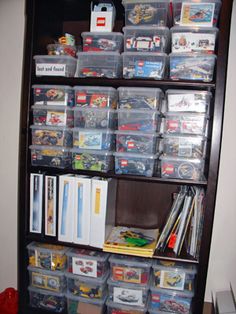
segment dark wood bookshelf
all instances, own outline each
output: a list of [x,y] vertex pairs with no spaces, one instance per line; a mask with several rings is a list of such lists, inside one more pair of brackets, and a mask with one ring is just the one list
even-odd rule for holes
[[[26,22],[25,33],[20,123],[18,198],[18,279],[19,301],[19,314],[46,314],[48,311],[34,309],[28,306],[29,302],[28,288],[29,278],[27,269],[28,263],[28,252],[26,246],[32,241],[55,244],[65,244],[70,247],[76,247],[77,245],[59,242],[54,238],[29,233],[29,178],[31,172],[44,172],[57,175],[65,173],[85,174],[116,178],[118,182],[116,208],[116,225],[122,225],[161,229],[167,217],[172,201],[172,194],[176,192],[181,185],[195,185],[203,187],[206,195],[203,231],[199,259],[193,259],[183,250],[178,258],[171,252],[160,253],[156,251],[153,258],[197,264],[198,270],[196,282],[194,302],[192,314],[201,314],[203,310],[204,299],[214,216],[220,157],[223,122],[228,55],[231,15],[233,0],[222,0],[222,4],[219,22],[219,30],[216,54],[217,54],[216,68],[213,82],[208,83],[196,81],[144,80],[93,78],[35,77],[34,55],[46,54],[46,45],[66,32],[74,34],[76,38],[80,37],[81,32],[89,30],[90,6],[90,0],[26,0],[25,13]],[[116,88],[121,86],[152,87],[159,87],[164,91],[170,88],[177,89],[191,89],[211,91],[213,95],[213,100],[211,106],[211,118],[209,151],[207,158],[207,175],[205,180],[198,181],[184,180],[171,180],[158,177],[146,177],[95,172],[53,169],[46,167],[35,167],[31,166],[29,147],[31,139],[30,125],[32,124],[32,115],[30,108],[33,102],[32,97],[32,84],[50,84],[74,86],[78,85],[97,86],[112,86]],[[124,24],[124,11],[121,0],[113,0],[116,7],[117,17],[115,31],[121,31]]]

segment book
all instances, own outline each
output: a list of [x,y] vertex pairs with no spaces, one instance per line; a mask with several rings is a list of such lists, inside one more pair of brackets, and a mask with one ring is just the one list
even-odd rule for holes
[[117,226],[112,229],[110,234],[105,242],[103,246],[103,251],[124,254],[130,255],[134,255],[148,257],[152,257],[155,251],[158,237],[159,233],[159,229],[148,229],[134,228],[121,226]]

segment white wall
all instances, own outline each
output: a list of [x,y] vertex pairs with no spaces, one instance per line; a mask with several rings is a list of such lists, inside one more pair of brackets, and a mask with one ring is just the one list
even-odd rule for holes
[[235,79],[236,63],[235,55],[236,47],[236,36],[235,32],[236,28],[236,4],[234,1],[234,6],[232,16],[231,32],[229,58],[225,109],[223,135],[218,188],[216,201],[215,216],[209,266],[207,284],[207,289],[205,299],[209,301],[211,300],[211,291],[214,292],[219,290],[228,289],[230,281],[236,283],[236,224],[236,186],[235,182],[236,174],[236,168],[235,164],[236,160],[236,143],[235,139],[236,133],[236,93],[236,77]]
[[21,78],[23,47],[24,9],[24,0],[0,0],[0,36],[1,40],[0,49],[0,180],[0,269],[0,291],[7,287],[11,286],[16,287],[17,269],[17,199],[18,143],[20,102],[21,84]]
[[[0,82],[0,174],[1,181],[0,195],[0,291],[7,287],[12,286],[16,287],[17,259],[16,244],[17,246],[17,197],[18,137],[21,83],[21,73],[23,50],[24,12],[24,0],[0,0],[0,36],[1,40],[0,51],[0,67],[1,71]],[[211,291],[220,290],[227,288],[229,281],[236,281],[236,252],[235,248],[236,230],[236,215],[235,188],[236,169],[235,164],[236,148],[235,144],[236,124],[235,120],[236,114],[235,93],[235,80],[234,73],[236,70],[236,63],[234,55],[236,50],[236,36],[232,32],[231,37],[226,105],[220,172],[214,228],[209,271],[208,276],[206,300],[211,301]],[[232,31],[236,29],[236,4],[233,12]]]

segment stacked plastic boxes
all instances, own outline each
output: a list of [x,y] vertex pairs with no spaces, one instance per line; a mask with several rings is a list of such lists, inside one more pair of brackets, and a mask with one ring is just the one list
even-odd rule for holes
[[110,278],[108,281],[108,285],[109,295],[107,305],[107,310],[109,314],[116,313],[121,311],[127,313],[132,313],[139,314],[146,313],[147,309],[147,305],[149,293],[149,288],[150,274],[152,262],[148,259],[137,257],[128,257],[124,255],[112,255],[109,259],[110,265]]
[[34,103],[32,107],[33,119],[33,125],[31,125],[32,141],[32,145],[30,146],[31,154],[31,164],[34,166],[44,166],[62,168],[69,168],[71,165],[71,156],[70,147],[72,147],[72,129],[74,120],[72,107],[74,103],[74,94],[72,88],[68,86],[50,85],[33,85],[33,99]]
[[123,28],[124,36],[124,53],[122,54],[123,60],[123,77],[127,79],[134,78],[141,78],[146,79],[150,78],[159,80],[164,78],[166,74],[167,62],[167,56],[165,52],[167,51],[169,42],[169,29],[166,27],[168,22],[169,12],[169,1],[157,0],[123,0],[122,3],[125,9],[125,27]]
[[169,312],[174,313],[184,313],[188,314],[191,313],[191,309],[192,299],[194,295],[194,286],[195,276],[197,272],[196,266],[190,264],[186,264],[178,262],[170,262],[158,260],[155,260],[152,266],[152,281],[151,285],[150,290],[149,313],[154,314]]
[[73,110],[74,114],[73,142],[72,157],[72,168],[76,170],[90,170],[103,172],[107,172],[113,169],[113,152],[115,148],[115,136],[114,131],[117,126],[117,114],[116,110],[117,104],[117,90],[111,87],[90,87],[84,86],[82,87],[74,87],[75,99],[75,106]]
[[30,306],[35,308],[47,310],[57,313],[65,312],[66,304],[65,292],[66,282],[64,271],[66,268],[67,262],[66,253],[67,249],[64,246],[43,244],[32,242],[27,246],[28,250],[29,262],[28,270],[30,279],[30,286],[28,287],[30,299]]
[[128,174],[148,176],[153,176],[156,170],[157,155],[159,150],[159,138],[160,118],[159,109],[162,102],[163,94],[161,90],[157,88],[138,88],[118,87],[119,99],[118,120],[118,130],[116,133],[116,144],[115,163],[115,172],[118,174]]
[[161,161],[161,176],[164,178],[169,178],[197,180],[203,180],[207,141],[208,115],[211,99],[211,93],[206,91],[180,90],[166,90],[167,106],[165,111],[164,126],[162,145],[163,155],[160,157]]
[[67,308],[68,314],[85,313],[89,313],[94,311],[97,313],[104,313],[105,304],[107,297],[107,281],[109,274],[109,266],[108,262],[109,254],[105,253],[82,249],[70,249],[67,253],[68,265],[66,274],[67,284]]
[[77,53],[78,59],[77,75],[80,77],[98,77],[113,78],[117,78],[121,77],[122,63],[120,54],[123,48],[123,34],[118,32],[84,32],[81,34],[83,42],[83,52]]
[[172,53],[170,55],[170,78],[174,80],[192,80],[209,82],[213,80],[214,68],[215,67],[216,55],[214,55],[216,41],[218,30],[215,26],[216,26],[218,20],[221,4],[220,0],[197,1],[173,0],[173,19],[174,27],[171,28],[171,49]]

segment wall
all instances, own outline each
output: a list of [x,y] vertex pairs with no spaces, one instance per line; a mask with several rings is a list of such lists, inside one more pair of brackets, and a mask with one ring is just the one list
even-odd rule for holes
[[235,56],[236,46],[236,38],[235,34],[236,26],[236,5],[235,1],[232,16],[231,33],[228,70],[224,121],[223,138],[221,156],[218,187],[216,203],[212,242],[209,267],[207,283],[207,291],[205,297],[206,300],[211,301],[211,290],[212,292],[229,288],[229,282],[233,280],[236,285],[236,247],[235,243],[236,237],[236,211],[235,186],[236,170],[235,163],[236,149],[235,142],[236,126],[235,119],[236,115],[235,92],[236,82],[235,78],[236,64]]
[[0,253],[0,291],[7,287],[12,286],[16,288],[17,268],[17,199],[18,143],[21,84],[21,73],[22,67],[23,45],[24,13],[24,0],[0,0],[0,36],[1,40],[0,51],[0,68],[1,70],[0,81],[0,149],[1,153],[0,158],[0,176],[1,180],[0,187]]
[[[24,0],[0,0],[0,36],[2,43],[0,46],[0,67],[1,71],[0,82],[0,146],[1,150],[0,161],[0,175],[1,179],[0,198],[0,211],[1,215],[0,224],[0,291],[9,286],[16,286],[16,274],[17,265],[16,261],[17,251],[16,245],[17,241],[17,219],[16,215],[17,199],[18,136],[22,61],[23,51],[24,9]],[[236,125],[235,121],[236,113],[236,107],[234,101],[235,96],[234,91],[234,72],[236,69],[236,62],[232,52],[236,50],[236,36],[232,34],[231,38],[227,92],[223,140],[219,181],[216,210],[209,271],[207,285],[206,300],[211,301],[211,291],[214,290],[226,289],[230,280],[236,280],[236,253],[234,240],[236,239],[236,230],[235,226],[236,218],[236,208],[234,196],[235,192],[235,185],[234,181],[236,176],[235,157],[236,152],[234,136],[236,133]],[[232,29],[236,29],[236,4],[233,12]]]

